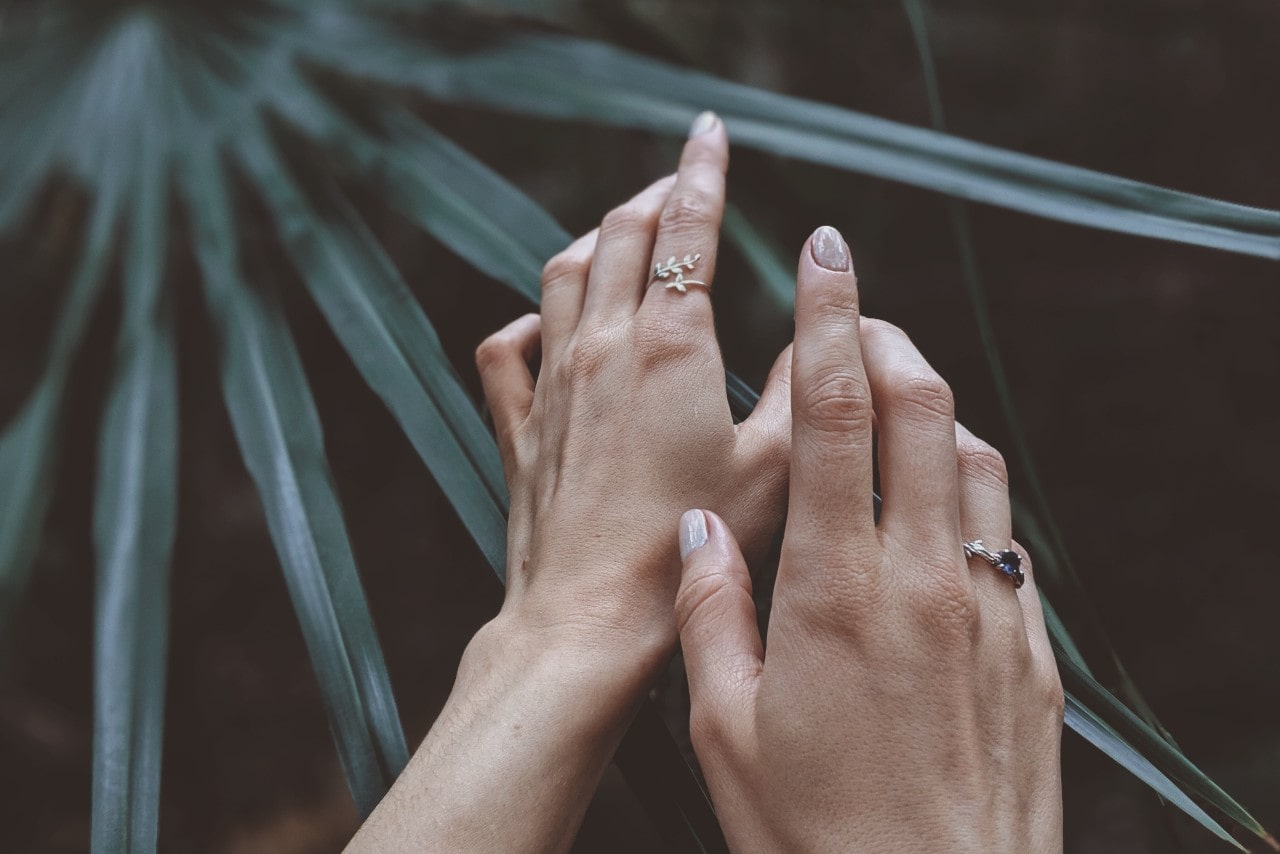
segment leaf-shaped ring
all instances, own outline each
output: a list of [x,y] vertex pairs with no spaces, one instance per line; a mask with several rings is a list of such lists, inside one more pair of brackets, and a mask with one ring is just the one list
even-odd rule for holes
[[673,255],[664,263],[657,263],[650,284],[662,281],[665,288],[674,289],[680,293],[686,293],[688,285],[699,285],[710,289],[710,284],[704,281],[684,278],[685,271],[692,271],[696,263],[703,256],[699,254],[685,255],[682,260]]

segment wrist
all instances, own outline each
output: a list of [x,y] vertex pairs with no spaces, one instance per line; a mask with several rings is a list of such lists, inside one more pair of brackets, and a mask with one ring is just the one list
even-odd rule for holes
[[459,673],[479,669],[487,671],[515,671],[547,680],[549,691],[565,695],[569,702],[581,708],[588,696],[602,714],[627,721],[672,653],[674,644],[656,631],[643,636],[603,627],[549,621],[517,608],[505,606],[500,614],[480,629],[469,644]]

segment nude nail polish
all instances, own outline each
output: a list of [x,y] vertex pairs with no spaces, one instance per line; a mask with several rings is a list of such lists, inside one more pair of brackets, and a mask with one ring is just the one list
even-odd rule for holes
[[719,121],[718,117],[714,112],[706,111],[697,116],[692,125],[688,133],[689,138],[696,137],[713,129]]
[[838,231],[830,226],[822,226],[815,231],[810,241],[811,253],[814,261],[823,268],[834,271],[849,271],[851,264],[850,253],[847,245]]
[[686,560],[691,553],[706,543],[708,538],[708,533],[705,514],[701,510],[691,509],[684,513],[680,520],[679,540],[681,559]]

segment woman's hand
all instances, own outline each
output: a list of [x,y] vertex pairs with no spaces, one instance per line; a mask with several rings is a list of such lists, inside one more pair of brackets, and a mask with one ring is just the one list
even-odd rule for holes
[[[600,227],[548,262],[543,276],[543,315],[523,317],[483,343],[476,356],[498,435],[511,498],[506,599],[501,613],[468,644],[449,701],[404,773],[357,836],[348,851],[551,851],[568,849],[601,775],[656,671],[672,652],[677,635],[671,606],[679,580],[679,551],[666,535],[672,521],[689,505],[712,507],[734,523],[748,549],[764,545],[780,526],[785,498],[790,433],[787,383],[791,358],[781,356],[754,415],[740,426],[732,424],[707,287],[690,283],[684,293],[651,282],[656,262],[699,255],[684,279],[713,280],[729,147],[721,121],[706,113],[695,124],[676,175],[658,182],[605,217]],[[541,348],[542,365],[536,385],[527,364]]]
[[[766,545],[780,527],[785,499],[790,427],[786,387],[790,358],[780,358],[757,411],[742,425],[733,425],[725,391],[725,372],[715,336],[709,286],[689,283],[683,292],[666,286],[677,278],[654,279],[655,264],[694,255],[693,266],[679,271],[685,280],[713,282],[729,147],[722,122],[705,113],[685,147],[677,175],[661,180],[606,216],[600,226],[551,260],[544,270],[542,316],[525,316],[485,341],[476,355],[501,447],[511,498],[507,593],[499,624],[541,639],[570,644],[614,675],[623,675],[637,697],[674,648],[676,633],[671,606],[679,579],[679,552],[664,534],[687,506],[710,506],[731,521],[749,553]],[[542,363],[536,386],[527,364],[540,348]]]
[[[818,230],[800,260],[792,375],[793,452],[787,525],[765,653],[757,629],[745,562],[726,523],[713,514],[690,510],[680,523],[685,567],[676,607],[692,696],[691,734],[720,818],[734,851],[917,851],[1060,852],[1062,844],[1059,745],[1063,697],[1033,581],[1020,588],[981,559],[966,560],[961,543],[979,538],[995,550],[1010,543],[1010,510],[1001,456],[954,423],[952,393],[901,331],[888,324],[859,318],[856,282],[845,243],[833,229]],[[872,512],[873,455],[878,455],[884,509],[878,527]]]

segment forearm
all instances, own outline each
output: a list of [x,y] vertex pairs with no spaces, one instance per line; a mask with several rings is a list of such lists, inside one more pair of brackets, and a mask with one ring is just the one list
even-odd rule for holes
[[569,847],[597,785],[643,695],[650,664],[575,640],[550,640],[543,634],[529,632],[510,619],[500,618],[484,627],[468,645],[449,701],[411,762],[348,848],[348,852],[443,851],[563,851]]

